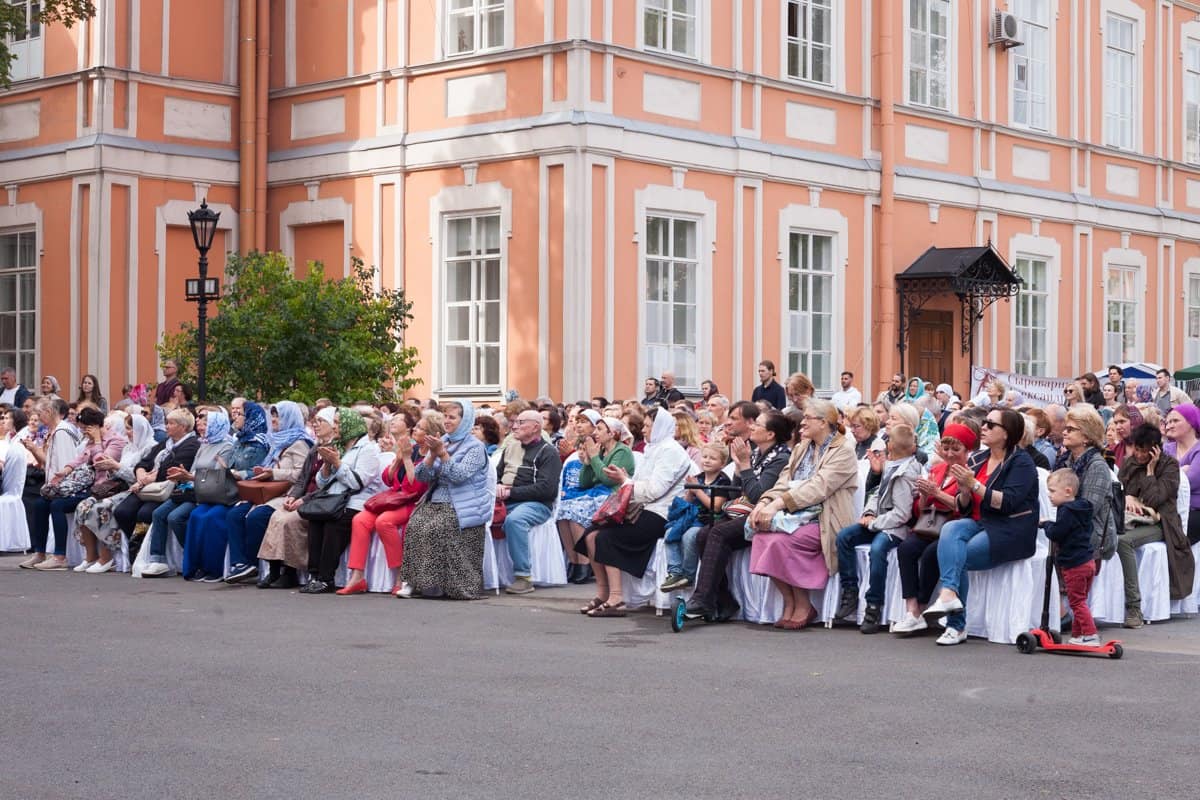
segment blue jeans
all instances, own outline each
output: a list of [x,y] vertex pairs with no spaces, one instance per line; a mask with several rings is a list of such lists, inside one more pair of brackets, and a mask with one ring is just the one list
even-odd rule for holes
[[691,582],[695,583],[700,554],[697,545],[698,535],[701,529],[698,525],[685,531],[680,541],[670,542],[663,540],[667,559],[667,571],[669,575],[683,575]]
[[944,525],[939,536],[937,553],[942,587],[956,592],[964,607],[963,611],[948,615],[947,626],[961,632],[965,629],[965,610],[968,592],[968,570],[990,569],[993,565],[988,535],[979,522],[972,519],[950,521]]
[[869,576],[867,590],[865,598],[868,605],[883,606],[887,573],[887,554],[901,542],[885,532],[876,532],[858,523],[846,527],[837,534],[838,567],[842,591],[857,591],[859,583],[855,548],[861,544],[870,544]]
[[189,502],[177,503],[172,500],[167,500],[158,506],[153,513],[149,536],[150,540],[150,547],[148,561],[152,563],[167,563],[166,554],[167,536],[168,530],[173,533],[181,546],[185,543],[187,520],[196,504]]
[[50,528],[52,523],[54,532],[54,541],[53,556],[65,556],[68,519],[67,514],[74,511],[81,501],[88,496],[87,492],[67,497],[48,499],[39,496],[33,500],[33,513],[29,518],[32,550],[36,553],[47,553]]
[[536,501],[526,501],[508,505],[507,512],[503,525],[508,551],[513,564],[514,576],[529,578],[531,573],[531,551],[529,541],[529,532],[531,528],[545,522],[550,518],[551,510],[547,505]]

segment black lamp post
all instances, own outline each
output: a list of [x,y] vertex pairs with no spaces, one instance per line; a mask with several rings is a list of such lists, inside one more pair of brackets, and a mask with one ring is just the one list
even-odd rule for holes
[[210,299],[218,299],[218,281],[207,277],[207,254],[213,242],[220,214],[211,210],[203,199],[199,209],[188,212],[188,218],[195,245],[199,253],[199,280],[188,279],[185,284],[186,299],[198,302],[198,361],[197,394],[199,400],[204,401],[206,397],[206,348],[207,304]]

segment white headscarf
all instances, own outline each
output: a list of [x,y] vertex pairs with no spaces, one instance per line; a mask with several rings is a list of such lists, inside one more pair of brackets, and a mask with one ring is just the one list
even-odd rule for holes
[[637,475],[640,479],[641,475],[656,475],[667,480],[682,473],[689,474],[694,470],[694,465],[686,451],[675,439],[676,423],[672,414],[663,409],[655,415],[650,437],[644,452],[645,460],[644,464],[638,468]]
[[131,442],[123,449],[120,461],[122,467],[132,468],[143,459],[156,444],[152,427],[142,414],[133,414],[132,419],[133,433]]

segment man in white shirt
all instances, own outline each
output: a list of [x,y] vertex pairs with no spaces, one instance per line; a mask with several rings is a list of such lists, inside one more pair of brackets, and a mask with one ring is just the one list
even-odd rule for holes
[[862,396],[860,391],[852,385],[854,377],[853,372],[843,371],[840,377],[841,389],[832,395],[831,402],[840,410],[844,412],[857,407],[862,401]]
[[0,369],[0,386],[2,390],[0,394],[0,403],[7,403],[10,407],[21,408],[31,393],[17,381],[14,368],[9,366]]

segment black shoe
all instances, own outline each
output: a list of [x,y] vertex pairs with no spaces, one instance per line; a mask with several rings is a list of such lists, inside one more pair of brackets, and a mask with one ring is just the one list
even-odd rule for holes
[[582,584],[590,583],[595,581],[594,573],[590,564],[580,566],[579,578],[575,583]]
[[843,586],[841,592],[841,596],[837,610],[834,616],[835,620],[853,619],[857,616],[858,602],[858,586],[853,587]]
[[567,563],[567,572],[566,579],[569,584],[577,584],[581,565],[573,563]]
[[709,619],[712,615],[711,610],[697,603],[693,604],[690,600],[685,607],[684,614],[686,619]]
[[296,588],[299,584],[297,576],[294,570],[288,569],[280,573],[280,575],[273,580],[269,582],[268,588],[275,589],[291,589]]
[[319,579],[311,579],[308,583],[299,589],[299,593],[310,594],[324,594],[334,591],[333,585]]
[[872,604],[868,604],[864,612],[864,617],[859,629],[862,634],[874,634],[879,632],[882,628],[881,621],[882,611],[880,607]]
[[735,600],[727,605],[720,606],[715,617],[715,621],[719,623],[729,622],[734,619],[741,610],[740,606]]

